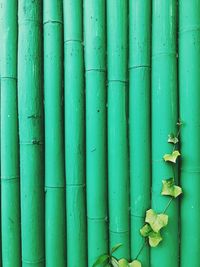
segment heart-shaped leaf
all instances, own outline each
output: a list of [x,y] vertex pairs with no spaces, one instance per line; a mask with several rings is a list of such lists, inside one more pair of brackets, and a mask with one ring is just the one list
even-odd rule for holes
[[123,258],[118,261],[119,267],[142,267],[141,262],[137,260],[133,260],[133,261],[129,263],[126,259]]
[[136,260],[132,261],[131,264],[130,262],[128,266],[131,267],[142,267],[142,265],[140,261]]
[[144,237],[148,237],[149,241],[149,245],[152,247],[155,247],[161,242],[162,238],[160,232],[154,232],[153,230],[149,224],[145,224],[140,230],[141,235]]
[[112,248],[110,253],[111,255],[122,246],[122,243],[119,243],[117,244]]
[[177,137],[173,134],[169,134],[171,135],[168,135],[168,143],[175,144],[177,144],[179,141]]
[[148,237],[151,232],[153,231],[150,225],[149,224],[145,224],[140,230],[141,235],[144,237]]
[[99,256],[95,263],[94,262],[93,267],[95,267],[101,264],[103,264],[107,263],[110,256],[108,254],[104,254],[100,256]]
[[118,263],[119,267],[128,267],[129,265],[128,261],[125,259],[123,258],[119,260]]
[[113,267],[119,267],[119,266],[118,262],[116,258],[112,257],[111,259],[111,263]]
[[162,238],[160,232],[157,233],[152,231],[149,236],[149,243],[151,247],[155,247],[159,245],[158,244],[162,241]]
[[146,215],[145,222],[149,223],[149,224],[154,232],[158,233],[159,232],[161,228],[165,227],[168,223],[168,215],[164,214],[158,214],[152,209],[150,209],[146,211]]
[[174,178],[170,178],[162,181],[163,187],[162,185],[162,190],[161,194],[167,196],[171,196],[175,198],[179,196],[181,193],[182,195],[182,188],[178,186],[175,185],[175,183]]
[[166,162],[169,162],[176,163],[176,161],[179,155],[180,156],[181,155],[179,151],[177,150],[176,150],[171,153],[173,154],[165,154],[163,158]]

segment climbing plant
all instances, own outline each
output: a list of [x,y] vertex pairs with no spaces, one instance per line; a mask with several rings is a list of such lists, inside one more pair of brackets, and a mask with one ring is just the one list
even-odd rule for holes
[[109,267],[141,267],[141,263],[139,261],[135,260],[129,263],[127,260],[128,259],[123,258],[118,260],[117,258],[113,256],[113,253],[117,250],[122,246],[122,243],[119,243],[111,249],[110,253],[101,255],[93,265],[93,267],[100,266],[98,265]]
[[166,214],[167,210],[174,199],[175,199],[182,194],[182,188],[175,184],[175,165],[177,161],[177,158],[181,156],[177,146],[179,142],[179,138],[180,130],[182,123],[179,121],[177,124],[178,129],[177,134],[172,133],[168,135],[168,143],[172,144],[172,152],[169,154],[164,154],[163,159],[166,163],[171,165],[173,172],[173,177],[168,178],[162,180],[162,184],[161,195],[170,197],[170,198],[167,204],[164,208],[162,213],[158,213],[152,209],[147,209],[146,213],[144,225],[140,230],[140,234],[144,237],[144,242],[136,257],[132,262],[128,262],[126,258],[118,259],[112,254],[123,245],[122,244],[118,244],[111,249],[110,253],[101,255],[93,265],[95,267],[101,265],[108,267],[142,267],[142,263],[138,259],[140,254],[147,243],[152,247],[157,247],[162,240],[163,240],[161,232],[163,228],[167,226],[169,219],[168,215]]

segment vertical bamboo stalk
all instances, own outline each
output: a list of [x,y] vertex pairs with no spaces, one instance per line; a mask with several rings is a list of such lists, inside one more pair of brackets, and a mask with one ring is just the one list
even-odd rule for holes
[[0,31],[1,47],[0,51],[1,65],[1,198],[2,240],[2,262],[3,266],[8,267],[14,266],[19,267],[21,266],[20,222],[20,206],[19,173],[19,156],[18,133],[17,95],[17,1],[13,0],[6,1],[2,0],[0,2]]
[[[177,64],[176,53],[177,1],[175,0],[162,1],[158,0],[153,0],[153,18],[152,41],[152,208],[157,212],[163,212],[169,200],[168,197],[161,196],[162,180],[167,178],[174,177],[172,166],[164,162],[163,157],[165,153],[171,153],[172,147],[167,141],[168,135],[172,132],[176,133],[177,113]],[[177,201],[173,201],[167,211],[169,218],[169,223],[166,228],[162,230],[163,240],[157,248],[151,248],[151,265],[156,267],[162,265],[164,267],[172,266],[174,267],[178,266],[179,245],[178,242],[178,205]]]
[[[1,253],[2,249],[2,235],[0,231],[0,267],[2,266],[2,251]],[[1,54],[0,56],[0,108],[1,106]],[[1,209],[1,196],[0,198],[0,229],[2,228],[1,221],[2,216],[1,215],[2,214]],[[0,174],[2,177],[2,173],[1,168],[2,170],[1,164],[2,166],[1,159],[1,155],[0,157]],[[0,109],[0,121],[1,119],[1,107]],[[0,150],[1,148],[1,137],[0,139]],[[0,17],[0,24],[1,22],[1,15]],[[0,124],[0,131],[1,129],[1,122]],[[0,189],[0,195],[1,193],[1,187]]]
[[[151,186],[150,182],[151,176],[151,169],[150,165],[151,161],[150,138],[150,73],[151,60],[150,58],[151,46],[151,0],[130,0],[129,3],[129,65],[129,115],[130,149],[130,164],[131,196],[131,258],[135,259],[144,241],[139,232],[140,228],[144,225],[144,219],[146,210],[150,207],[150,198]],[[138,257],[144,266],[148,267],[150,263],[149,248],[147,245]]]
[[106,36],[105,17],[105,0],[84,0],[84,33],[85,55],[86,83],[86,157],[87,179],[87,205],[88,227],[88,254],[89,260],[88,267],[92,266],[97,257],[102,254],[107,252],[108,247],[107,234],[107,187],[106,144],[106,79],[105,40]]
[[[2,266],[2,232],[1,234],[2,230],[0,233],[0,267]],[[0,70],[0,104],[1,102],[1,68]],[[2,221],[1,217],[2,219],[2,211],[1,213],[2,208],[1,208],[0,209],[0,228],[2,228],[1,219]],[[2,173],[1,168],[2,170],[1,164],[2,166],[1,160],[1,156],[0,158],[0,175],[2,175]],[[0,109],[0,119],[1,117],[1,107]],[[1,137],[0,139],[0,149],[1,147]],[[0,207],[1,207],[1,198],[0,196]],[[1,55],[0,57],[0,66],[1,64]],[[1,122],[0,124],[0,131],[1,129]],[[1,195],[1,191],[0,189],[0,193]],[[0,22],[1,24],[1,20]]]
[[20,147],[20,166],[21,188],[21,215],[22,237],[22,266],[25,267],[33,266],[38,267],[45,267],[44,252],[44,172],[43,168],[44,164],[43,149],[43,104],[42,81],[42,1],[19,0],[19,14],[18,12],[19,26],[18,57],[18,89],[19,121]]
[[[181,150],[182,154],[181,169],[181,186],[183,187],[184,195],[181,201],[181,267],[190,266],[199,267],[199,258],[200,244],[199,240],[200,232],[199,228],[200,220],[200,213],[199,211],[200,203],[199,191],[200,185],[200,123],[199,119],[200,113],[200,30],[200,1],[196,0],[189,1],[181,0],[179,3],[179,71],[180,93],[180,117],[183,122],[183,125],[181,131]],[[192,136],[192,140],[188,140],[188,136]]]
[[[1,232],[3,231],[0,231],[0,267],[2,266],[2,236]],[[1,53],[0,56],[0,121],[1,119],[1,90],[2,92],[1,87]],[[1,196],[0,198],[0,229],[2,229],[1,218],[2,218],[2,214],[1,209],[2,211],[1,204]],[[1,158],[1,154],[0,156],[0,176],[1,174],[0,178],[2,175],[2,167],[1,167],[2,165],[1,160],[2,162]],[[0,23],[2,23],[2,19],[3,19],[1,15],[0,16]],[[0,150],[1,148],[1,141],[2,143],[1,139],[3,138],[0,138]],[[1,128],[1,122],[0,125],[0,132],[1,130],[2,126]],[[0,196],[1,194],[1,186],[0,188]],[[1,33],[1,27],[0,29],[0,35]]]
[[1,0],[0,5],[0,30],[1,48],[0,52],[1,64],[1,221],[2,229],[2,264],[6,267],[16,266],[17,267],[21,266],[20,230],[20,203],[19,180],[19,158],[18,135],[17,97],[17,1],[14,0],[10,1],[5,1]]
[[127,83],[127,53],[128,49],[127,45],[128,39],[128,1],[120,0],[107,0],[107,42],[108,64],[108,136],[109,188],[109,219],[110,223],[109,227],[110,231],[110,247],[122,242],[123,246],[117,251],[116,256],[130,258],[129,243],[129,191],[128,156],[128,141],[126,105]]
[[66,266],[66,237],[65,186],[64,159],[63,121],[63,40],[63,28],[62,5],[62,0],[55,1],[43,0],[43,7],[44,39],[44,87],[45,109],[45,183],[46,211],[45,226],[46,238],[46,266],[50,267],[57,266],[63,267]]
[[64,38],[65,60],[65,141],[66,169],[67,211],[67,258],[68,266],[78,267],[80,266],[87,267],[87,240],[86,217],[85,184],[85,126],[84,104],[85,100],[84,87],[84,73],[83,50],[83,5],[82,0],[64,0]]

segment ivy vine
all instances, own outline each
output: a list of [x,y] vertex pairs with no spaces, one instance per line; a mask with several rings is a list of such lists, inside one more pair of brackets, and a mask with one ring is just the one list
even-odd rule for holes
[[180,129],[182,124],[180,120],[177,124],[178,129],[177,134],[172,133],[168,135],[168,143],[173,144],[172,153],[163,155],[163,159],[166,163],[171,164],[173,172],[173,177],[168,178],[162,180],[162,186],[161,195],[170,197],[170,199],[162,213],[158,213],[154,210],[150,209],[146,211],[145,222],[144,226],[140,230],[140,234],[144,237],[144,241],[136,257],[132,262],[128,262],[126,258],[118,259],[112,255],[113,253],[120,248],[123,244],[118,244],[111,249],[110,253],[99,256],[95,263],[94,262],[93,267],[98,267],[96,266],[103,265],[109,267],[142,267],[142,263],[137,259],[147,243],[152,247],[157,247],[163,239],[161,234],[161,230],[168,225],[169,218],[166,212],[173,200],[182,194],[182,188],[175,184],[175,165],[177,161],[177,158],[181,156],[181,155],[177,147],[179,143],[179,139]]

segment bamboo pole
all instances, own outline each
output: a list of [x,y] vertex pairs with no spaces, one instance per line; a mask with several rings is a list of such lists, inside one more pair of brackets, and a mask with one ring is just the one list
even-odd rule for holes
[[43,7],[44,41],[44,87],[45,109],[45,185],[46,211],[45,223],[46,241],[46,266],[50,267],[57,266],[63,267],[66,266],[66,234],[65,189],[64,156],[63,120],[63,48],[63,29],[62,6],[62,0],[55,1],[43,0]]
[[20,146],[20,166],[21,188],[21,215],[22,237],[22,266],[27,267],[31,266],[38,267],[45,267],[44,252],[44,172],[43,168],[44,164],[43,149],[43,104],[42,81],[42,1],[19,0],[19,6],[18,21],[19,25],[18,58],[18,86],[19,124]]
[[[169,200],[167,197],[161,196],[162,180],[167,178],[174,177],[172,166],[164,162],[163,157],[165,153],[171,153],[171,145],[167,143],[168,135],[173,131],[176,135],[177,111],[177,69],[176,48],[177,38],[176,40],[177,18],[177,1],[175,0],[162,1],[158,0],[153,0],[153,18],[152,41],[152,162],[152,207],[157,212],[163,212]],[[178,242],[178,203],[174,200],[167,211],[169,218],[169,225],[162,231],[163,241],[157,248],[151,248],[151,265],[156,267],[161,265],[165,267],[171,266],[174,267],[178,266],[179,245]]]
[[1,48],[0,52],[1,64],[1,224],[2,234],[1,238],[2,244],[2,263],[4,267],[13,266],[21,266],[20,231],[20,216],[19,181],[19,161],[18,134],[17,111],[17,84],[16,80],[17,70],[17,1],[0,1],[0,30]]
[[[0,267],[2,267],[2,235],[0,231]],[[1,102],[1,54],[0,56],[0,104]],[[1,221],[2,216],[1,213],[2,215],[1,209],[2,211],[2,208],[0,208],[0,230],[2,227]],[[0,174],[2,177],[2,170],[1,172],[2,167],[1,167],[2,165],[1,161],[1,157],[0,155]],[[1,107],[0,109],[0,119],[1,117]],[[0,149],[1,147],[1,137],[0,139]],[[1,196],[0,198],[0,207],[1,207]],[[1,122],[0,124],[0,131],[1,129]],[[0,189],[0,193],[1,195],[1,191]],[[0,22],[1,24],[1,19]]]
[[84,104],[85,100],[84,87],[84,73],[83,50],[83,17],[82,0],[64,0],[64,38],[65,60],[65,142],[66,168],[67,212],[67,258],[68,266],[78,267],[80,266],[87,267],[87,240],[86,217],[85,182],[85,115]]
[[[179,71],[180,93],[180,117],[183,122],[183,125],[181,131],[181,150],[182,154],[181,169],[181,185],[183,188],[184,195],[181,201],[181,267],[190,266],[199,267],[199,258],[200,244],[199,240],[200,232],[199,228],[200,220],[200,212],[199,214],[200,201],[198,189],[200,188],[200,124],[199,120],[200,94],[200,32],[200,1],[196,0],[189,1],[181,0],[179,3]],[[193,137],[191,141],[188,140],[188,135]]]
[[114,254],[119,257],[130,258],[129,235],[129,185],[128,162],[128,151],[127,112],[126,100],[127,92],[127,55],[128,49],[127,45],[128,39],[128,1],[120,0],[107,0],[107,43],[108,65],[108,136],[109,188],[109,213],[110,247],[122,242],[123,246]]
[[86,81],[86,146],[87,190],[87,205],[88,227],[88,266],[91,267],[98,256],[107,252],[108,247],[107,232],[107,177],[106,154],[106,80],[105,41],[106,36],[105,17],[105,0],[84,0],[84,33]]
[[[2,235],[0,230],[0,267],[2,266]],[[0,121],[1,119],[1,53],[0,55]],[[0,229],[2,228],[1,221],[1,216],[2,218],[1,213],[2,215],[1,208],[1,196],[0,198]],[[0,155],[0,174],[2,177],[2,170],[1,172],[2,166],[1,168],[2,164],[1,161],[1,157]],[[1,139],[3,138],[0,138],[0,150],[1,148]],[[2,20],[2,19],[1,15],[0,18],[0,24]],[[0,124],[0,131],[1,129],[1,122]],[[1,187],[0,189],[0,195],[1,193]],[[1,28],[0,30],[1,31]],[[0,33],[1,35],[1,32]]]
[[[151,161],[150,138],[150,73],[151,60],[150,58],[151,48],[151,0],[130,0],[129,3],[129,82],[129,110],[130,156],[131,206],[131,258],[135,260],[144,241],[139,232],[144,224],[145,211],[150,208],[151,176],[151,169],[150,165]],[[145,267],[150,266],[149,247],[145,246],[140,255],[139,259]]]
[[[2,249],[2,235],[0,230],[0,266],[1,267],[2,265],[2,251],[1,253]],[[0,56],[0,104],[1,102],[1,96],[2,92],[1,85],[1,53]],[[1,227],[1,213],[2,215],[1,208],[1,196],[0,199],[0,228],[1,230],[2,225]],[[1,159],[1,155],[0,158],[0,176],[2,172],[1,169],[1,164],[2,166]],[[0,14],[0,23],[1,23],[3,18],[2,18]],[[0,139],[0,150],[1,148],[1,137]],[[1,107],[0,109],[0,119],[1,117]],[[0,124],[0,132],[1,130],[1,122]],[[0,188],[0,195],[1,193],[1,186]],[[0,30],[1,32],[1,28]]]
[[1,47],[0,51],[1,65],[1,198],[2,242],[2,262],[3,266],[8,267],[14,266],[19,267],[21,266],[21,255],[20,232],[20,206],[19,173],[19,157],[18,134],[17,96],[17,1],[13,0],[7,1],[1,0],[0,5],[0,31]]

